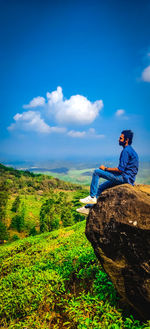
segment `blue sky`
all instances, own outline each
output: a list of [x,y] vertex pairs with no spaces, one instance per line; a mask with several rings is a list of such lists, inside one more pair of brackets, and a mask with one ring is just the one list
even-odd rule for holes
[[77,1],[12,0],[0,0],[0,38],[1,42],[0,81],[0,107],[1,111],[0,130],[0,160],[10,159],[37,159],[93,157],[112,156],[119,154],[121,150],[118,144],[118,137],[123,129],[131,129],[135,132],[133,145],[140,156],[150,156],[149,144],[150,136],[150,8],[150,1],[132,1],[107,0]]

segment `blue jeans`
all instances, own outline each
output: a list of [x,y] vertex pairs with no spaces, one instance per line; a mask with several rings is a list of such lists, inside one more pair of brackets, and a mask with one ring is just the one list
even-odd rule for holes
[[[120,173],[113,173],[105,171],[100,169],[95,169],[92,178],[92,180],[90,188],[90,196],[92,197],[96,196],[97,197],[106,189],[114,186],[126,183],[123,177]],[[99,178],[101,177],[107,180],[107,181],[99,185],[99,187],[98,188]]]

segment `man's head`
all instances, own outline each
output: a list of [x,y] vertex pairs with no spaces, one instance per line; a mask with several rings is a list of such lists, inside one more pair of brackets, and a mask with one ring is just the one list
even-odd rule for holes
[[130,145],[132,144],[133,134],[134,133],[130,130],[123,130],[121,133],[119,140],[119,145],[125,146]]

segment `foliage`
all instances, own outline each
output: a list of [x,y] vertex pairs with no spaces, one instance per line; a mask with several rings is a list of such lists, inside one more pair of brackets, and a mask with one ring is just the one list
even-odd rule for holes
[[8,234],[6,226],[3,222],[0,221],[0,241],[4,242],[2,241],[7,240],[8,240],[9,235]]
[[25,214],[25,207],[23,203],[20,213],[18,213],[12,218],[11,225],[10,227],[14,229],[17,229],[18,232],[22,232],[24,230],[25,226],[25,220],[24,222]]
[[55,202],[55,200],[51,198],[47,200],[43,203],[43,204],[41,208],[40,215],[40,231],[42,232],[49,231],[49,232],[57,228],[58,228],[59,224],[59,218],[58,220],[57,210]]
[[2,244],[4,240],[8,240],[9,235],[7,231],[7,227],[5,223],[6,213],[6,208],[8,200],[8,185],[6,181],[4,181],[3,177],[0,183],[0,240]]
[[19,239],[18,235],[14,234],[11,239],[11,241],[15,241],[19,240]]
[[[58,194],[53,194],[55,193],[51,192],[51,198],[48,199],[42,204],[40,212],[40,231],[43,232],[47,231],[51,231],[58,228],[61,224],[65,227],[73,225],[75,222],[74,218],[75,218],[76,209],[74,209],[74,207],[73,203],[68,201],[67,199],[67,195],[63,192],[59,192]],[[79,214],[78,219],[78,221],[82,219],[82,218]]]
[[37,235],[37,231],[34,225],[30,230],[29,235],[29,236],[33,236]]
[[20,203],[21,201],[19,195],[15,198],[15,199],[12,205],[11,211],[16,212],[19,210]]
[[[0,328],[10,329],[14,328],[59,329],[97,329],[101,328],[108,329],[122,329],[126,328],[135,329],[150,328],[150,323],[142,323],[130,314],[131,310],[120,310],[119,301],[116,291],[106,274],[100,266],[89,243],[84,235],[85,225],[84,216],[76,212],[76,208],[80,207],[79,199],[89,194],[88,190],[78,186],[55,179],[50,176],[36,175],[27,171],[20,171],[0,165],[0,216],[4,219],[0,223],[0,232],[7,233],[6,227],[11,222],[11,226],[18,231],[18,235],[11,233],[10,241],[15,241],[0,247]],[[20,239],[25,230],[31,237]],[[39,235],[39,225],[42,232],[47,232]],[[15,212],[12,208],[16,204]]]
[[64,328],[73,329],[123,329],[127,328],[134,329],[145,329],[150,327],[150,322],[142,323],[138,319],[134,319],[130,310],[121,310],[118,303],[119,300],[115,290],[109,279],[98,262],[91,246],[85,237],[85,221],[84,221],[73,226],[46,233],[14,242],[0,248],[0,327],[10,329],[14,328],[25,329],[35,328],[38,329],[60,329]]
[[[34,226],[35,226],[38,233],[40,232],[50,231],[58,228],[62,226],[69,226],[79,221],[84,220],[84,216],[76,212],[76,204],[71,200],[75,197],[79,199],[79,197],[86,193],[82,186],[77,185],[61,181],[50,176],[38,174],[33,174],[27,171],[19,171],[12,168],[0,165],[0,218],[11,233],[11,230],[17,229],[18,232],[24,232],[24,236],[28,234],[36,234],[31,231]],[[46,212],[46,207],[45,203],[48,199],[52,199],[53,205],[50,206],[49,215]],[[44,206],[45,208],[45,215],[44,212]],[[9,188],[9,194],[7,193]],[[23,212],[23,206],[25,211]]]
[[[34,233],[30,230],[35,226],[38,232],[50,231],[58,228],[63,225],[66,227],[84,219],[85,217],[76,212],[76,206],[74,202],[72,203],[74,196],[79,199],[80,195],[82,196],[86,192],[81,186],[61,181],[50,176],[38,174],[33,174],[27,171],[19,171],[9,167],[6,167],[0,164],[0,220],[4,222],[9,231],[16,229],[19,233],[23,231],[25,235]],[[52,199],[53,204],[49,208],[49,216],[46,212],[46,203],[48,199]],[[24,215],[23,212],[23,206],[24,208]],[[7,193],[9,188],[9,194]]]
[[83,198],[89,195],[89,193],[90,192],[86,191],[82,190],[84,191],[76,191],[72,200],[72,212],[74,220],[75,224],[76,223],[85,219],[85,217],[86,216],[82,215],[76,211],[76,209],[81,207],[80,198]]
[[71,204],[68,203],[63,209],[62,212],[61,216],[61,220],[63,224],[64,227],[71,226],[74,224],[73,216],[71,210]]
[[17,170],[10,167],[7,167],[1,164],[0,165],[0,185],[3,181],[7,182],[7,184],[11,193],[18,193],[18,189],[21,194],[21,192],[28,193],[33,193],[36,191],[40,191],[43,193],[49,193],[50,188],[54,189],[54,188],[66,190],[82,190],[82,189],[81,185],[76,185],[72,183],[63,181],[48,175],[40,174],[35,174],[28,171]]
[[0,220],[3,221],[5,220],[6,212],[6,208],[8,200],[8,188],[7,181],[6,183],[2,177],[2,179],[0,183]]
[[10,227],[14,229],[17,229],[18,233],[19,232],[23,231],[24,227],[24,219],[22,215],[16,214],[18,215],[16,215],[12,218],[11,225]]

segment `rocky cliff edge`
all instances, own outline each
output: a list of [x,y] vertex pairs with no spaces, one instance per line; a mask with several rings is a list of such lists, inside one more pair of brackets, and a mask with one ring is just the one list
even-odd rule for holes
[[86,235],[93,247],[96,255],[115,286],[118,292],[123,298],[124,301],[129,304],[145,319],[150,319],[150,187],[141,185],[133,187],[128,184],[124,184],[107,190],[100,196],[97,203],[90,211],[86,225]]

